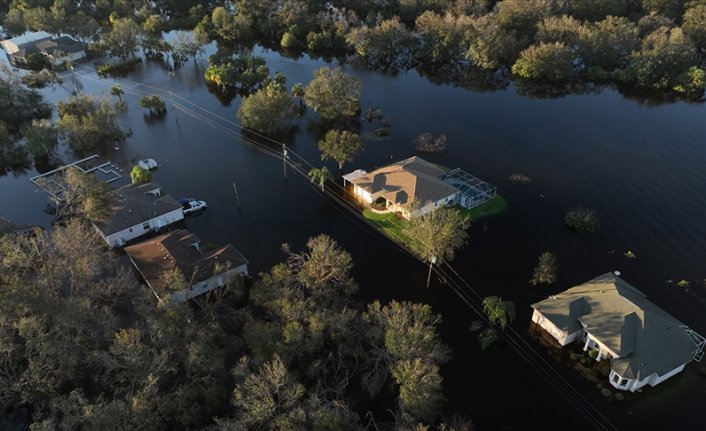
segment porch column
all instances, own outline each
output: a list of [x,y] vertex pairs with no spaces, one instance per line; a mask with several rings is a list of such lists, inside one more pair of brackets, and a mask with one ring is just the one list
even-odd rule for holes
[[603,353],[604,353],[602,349],[599,348],[599,352],[596,358],[596,361],[600,361],[603,357]]
[[590,340],[591,339],[587,336],[585,344],[583,348],[583,351],[587,351],[589,346]]

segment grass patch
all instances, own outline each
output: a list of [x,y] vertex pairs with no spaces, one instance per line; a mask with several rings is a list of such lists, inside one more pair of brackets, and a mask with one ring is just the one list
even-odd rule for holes
[[414,243],[413,239],[408,236],[404,233],[404,226],[408,221],[398,218],[394,213],[386,213],[382,214],[376,213],[366,208],[363,212],[363,216],[368,220],[374,223],[378,226],[383,229],[385,233],[393,238],[402,242],[410,249],[414,249],[413,244]]
[[471,209],[467,209],[459,206],[454,207],[465,215],[470,216],[471,220],[477,220],[503,212],[507,209],[508,203],[502,196],[496,194],[494,198],[478,206]]

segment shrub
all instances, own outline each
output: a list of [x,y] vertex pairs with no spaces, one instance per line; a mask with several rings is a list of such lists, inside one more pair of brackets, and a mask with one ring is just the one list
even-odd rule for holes
[[688,280],[682,279],[677,284],[678,287],[683,288],[687,288],[690,286],[690,282]]
[[598,349],[590,349],[588,353],[589,358],[594,359],[595,359],[598,357],[599,351]]
[[98,75],[102,76],[115,75],[123,75],[134,69],[136,65],[143,61],[139,58],[133,58],[117,63],[109,63],[101,64],[97,66],[97,71]]
[[564,219],[564,223],[571,229],[579,233],[599,232],[600,226],[596,210],[588,208],[579,207],[566,212]]
[[508,180],[513,184],[520,185],[526,185],[530,183],[531,182],[531,178],[530,177],[520,173],[516,173],[509,176]]
[[416,150],[421,152],[436,153],[441,153],[445,151],[446,147],[446,136],[442,134],[434,138],[431,133],[426,132],[418,135],[414,141]]
[[556,258],[554,254],[550,252],[546,252],[539,255],[538,264],[534,271],[533,276],[529,282],[533,285],[544,283],[545,284],[553,284],[557,279],[557,269]]

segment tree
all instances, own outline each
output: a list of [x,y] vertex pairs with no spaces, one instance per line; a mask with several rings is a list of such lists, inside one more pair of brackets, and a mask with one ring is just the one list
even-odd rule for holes
[[167,111],[165,102],[161,98],[158,94],[151,94],[153,95],[143,96],[140,100],[140,107],[148,109],[150,116],[161,116],[165,115]]
[[411,240],[410,245],[413,251],[429,264],[429,272],[427,280],[427,286],[429,285],[433,264],[446,261],[452,261],[455,255],[455,251],[465,245],[468,237],[467,230],[470,225],[470,218],[456,209],[442,207],[418,215],[419,210],[414,210],[411,218],[404,228],[404,232]]
[[95,101],[92,96],[77,95],[64,102],[59,102],[57,106],[59,117],[56,123],[59,133],[67,138],[72,149],[79,151],[93,149],[100,145],[111,144],[124,141],[126,135],[117,124],[115,111],[106,100]]
[[305,389],[288,371],[284,362],[275,354],[271,361],[267,362],[256,373],[248,369],[247,358],[242,358],[234,372],[241,382],[237,384],[234,393],[234,404],[239,409],[241,423],[249,428],[264,428],[267,424],[283,419],[302,402],[305,394]]
[[497,20],[492,16],[484,16],[480,18],[473,20],[471,28],[466,33],[466,46],[469,46],[464,56],[468,59],[476,66],[482,69],[491,70],[497,69],[504,65],[513,64],[525,43],[521,41],[514,30],[508,30],[498,25]]
[[35,90],[28,89],[22,82],[21,78],[5,63],[0,63],[0,122],[5,123],[8,131],[13,132],[19,131],[23,124],[34,119],[48,118],[51,114],[52,108],[44,100],[42,95]]
[[333,69],[327,67],[323,67],[314,71],[314,77],[305,90],[304,101],[311,109],[320,114],[323,119],[328,120],[336,120],[343,117],[355,117],[359,115],[360,111],[360,96],[361,86],[360,81],[344,72],[341,68]]
[[178,31],[172,43],[175,56],[181,59],[185,59],[191,57],[195,63],[198,55],[204,52],[203,46],[206,42],[201,38],[200,38],[192,32]]
[[138,39],[140,32],[140,27],[131,18],[119,18],[111,21],[112,25],[112,29],[102,34],[100,43],[103,48],[110,55],[125,60],[129,57],[132,57],[139,44]]
[[121,102],[122,100],[122,95],[124,94],[124,90],[122,88],[119,84],[114,84],[110,89],[109,91],[111,95],[117,97]]
[[686,10],[683,17],[683,23],[681,27],[685,35],[689,37],[694,43],[697,49],[704,53],[706,50],[706,4],[695,4],[694,6]]
[[519,36],[529,39],[533,38],[537,30],[537,24],[543,19],[552,13],[552,0],[545,0],[511,1],[503,0],[497,4],[497,21],[499,25],[507,30],[516,31]]
[[427,305],[393,301],[383,307],[376,301],[369,305],[364,317],[370,326],[367,332],[371,344],[367,349],[370,355],[365,365],[363,377],[363,387],[373,396],[381,390],[391,375],[399,388],[398,401],[403,422],[410,423],[417,419],[433,422],[443,398],[438,366],[449,360],[450,349],[442,343],[436,331],[437,326],[442,322],[440,316],[432,313],[431,307]]
[[322,192],[326,191],[324,187],[326,181],[333,179],[328,169],[325,166],[320,169],[316,168],[312,168],[307,175],[310,177],[312,183],[318,182]]
[[502,329],[504,329],[516,319],[516,311],[514,303],[510,301],[503,301],[501,297],[495,296],[489,296],[483,299],[483,309],[489,320],[490,325]]
[[669,29],[664,26],[643,38],[641,51],[633,52],[630,69],[634,74],[636,80],[639,85],[661,89],[670,89],[679,83],[679,76],[690,68],[696,52],[693,42],[683,34],[682,30],[678,28]]
[[282,86],[273,81],[258,91],[244,98],[237,112],[237,116],[243,127],[255,129],[259,132],[266,134],[272,134],[281,129],[285,126],[288,120],[293,119],[296,115],[295,106],[291,94]]
[[329,130],[326,134],[323,140],[319,141],[318,146],[321,152],[321,156],[322,160],[331,159],[335,160],[338,164],[340,170],[345,162],[350,162],[364,149],[362,140],[357,134],[349,131],[339,130]]
[[544,252],[539,257],[537,266],[534,270],[534,274],[530,281],[531,285],[543,284],[553,284],[557,279],[557,271],[556,256],[550,252]]
[[387,70],[392,72],[409,68],[417,45],[417,37],[395,16],[390,19],[380,21],[373,27],[366,26],[353,28],[346,37],[346,41],[366,63],[370,68]]
[[73,216],[78,215],[92,221],[101,221],[109,213],[110,189],[104,182],[99,180],[93,173],[86,173],[74,167],[69,167],[65,172],[64,184],[65,183],[64,191],[61,196],[62,201],[57,202],[57,218],[64,216]]
[[52,154],[57,144],[58,131],[50,121],[44,119],[42,120],[33,120],[31,124],[23,127],[22,131],[28,151],[36,158],[47,158]]
[[628,63],[630,54],[640,47],[639,31],[635,24],[623,17],[608,16],[603,20],[590,25],[587,32],[581,33],[582,41],[581,54],[584,64],[588,67],[597,66],[607,70],[623,67]]
[[441,153],[445,151],[446,147],[446,135],[442,134],[434,138],[431,133],[426,132],[420,134],[416,137],[414,142],[416,150],[422,152],[437,153]]
[[512,72],[517,75],[529,79],[544,79],[552,81],[557,81],[567,79],[573,75],[573,71],[574,53],[560,41],[553,43],[541,43],[538,45],[533,45],[522,51],[518,60],[512,67]]
[[422,63],[440,63],[444,64],[454,62],[460,59],[463,54],[463,40],[464,34],[468,31],[471,26],[471,20],[467,17],[463,16],[457,17],[451,14],[443,16],[436,13],[429,9],[416,18],[415,29],[419,33],[421,40],[420,47],[415,51],[415,55]]
[[240,84],[240,88],[247,92],[251,91],[257,85],[262,83],[269,77],[269,70],[263,57],[244,55],[235,58],[218,54],[209,57],[209,66],[206,70],[204,76],[207,82],[217,85],[223,89]]
[[141,167],[138,165],[134,165],[130,174],[132,184],[144,183],[148,183],[152,181],[152,175],[150,171]]

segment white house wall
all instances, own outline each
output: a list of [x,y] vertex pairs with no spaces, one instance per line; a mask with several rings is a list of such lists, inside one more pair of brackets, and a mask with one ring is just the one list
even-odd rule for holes
[[360,187],[356,185],[354,185],[354,194],[365,202],[369,204],[372,204],[372,199],[371,194]]
[[225,272],[220,273],[211,278],[198,283],[196,283],[187,288],[174,293],[171,296],[171,301],[175,303],[180,303],[204,294],[223,286],[234,276],[238,274],[243,274],[247,275],[247,263]]
[[[104,237],[104,238],[111,247],[121,247],[126,242],[139,237],[147,233],[184,219],[183,210],[179,208],[172,211],[118,232]],[[148,226],[144,227],[145,222]]]
[[553,337],[554,337],[561,346],[564,346],[576,340],[580,331],[576,331],[570,334],[562,330],[557,327],[550,321],[543,316],[540,312],[535,309],[532,316],[532,321],[541,327]]

